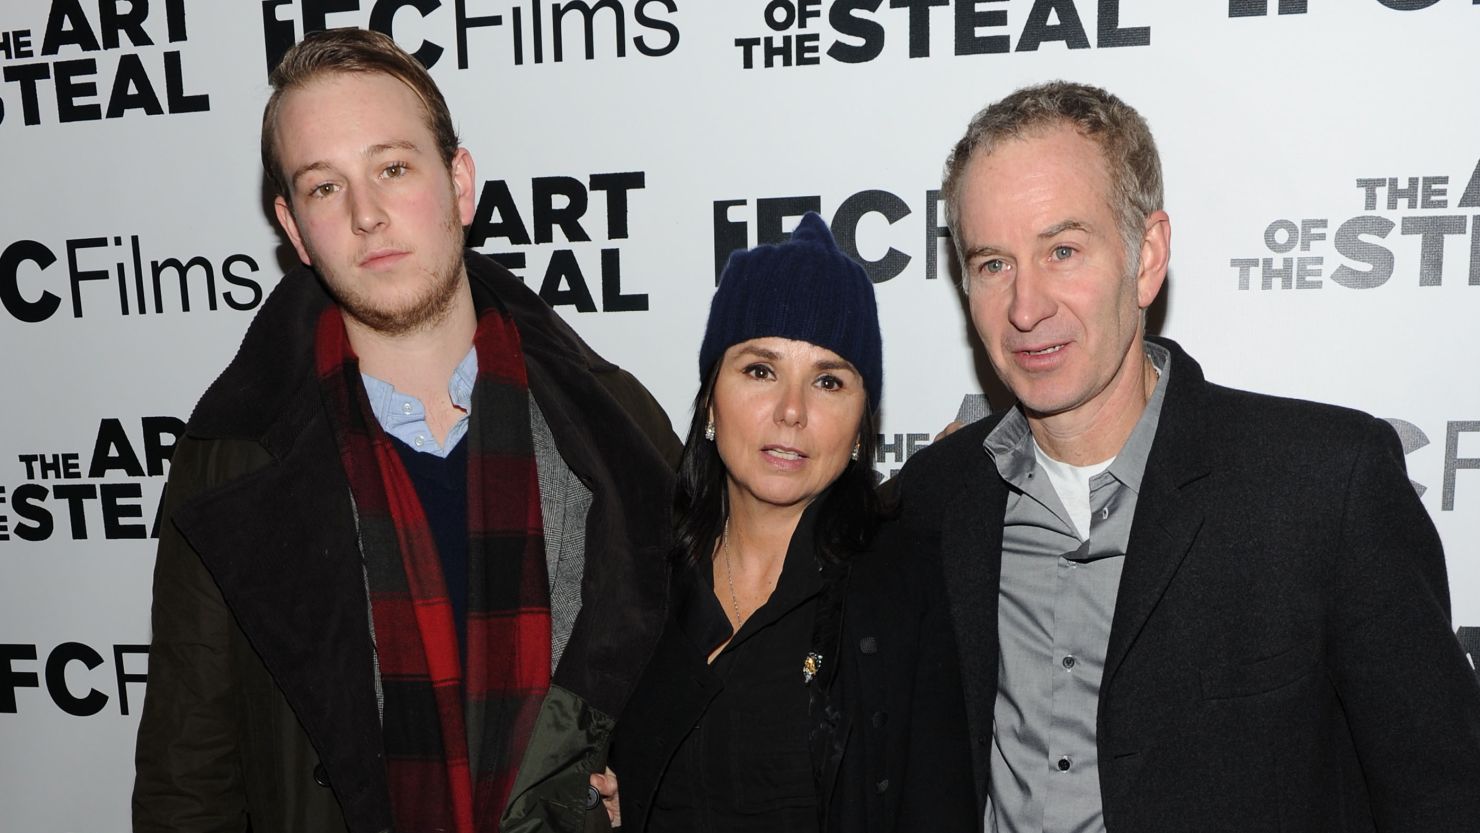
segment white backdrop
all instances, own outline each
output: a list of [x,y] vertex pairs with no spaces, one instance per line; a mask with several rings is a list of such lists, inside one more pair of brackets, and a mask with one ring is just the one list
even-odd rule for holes
[[474,240],[482,251],[524,259],[519,270],[601,351],[642,378],[682,427],[697,380],[696,354],[717,264],[730,248],[789,231],[803,207],[817,207],[874,267],[887,351],[881,471],[891,473],[985,385],[996,408],[1007,405],[980,374],[933,199],[945,153],[978,107],[1020,85],[1062,76],[1115,90],[1147,116],[1162,147],[1174,233],[1173,265],[1159,330],[1181,341],[1217,382],[1350,405],[1392,420],[1406,441],[1410,473],[1447,546],[1456,629],[1480,652],[1480,401],[1473,365],[1480,352],[1480,117],[1473,55],[1480,30],[1480,0],[605,0],[588,4],[550,0],[6,0],[0,15],[0,148],[7,163],[0,233],[0,368],[8,400],[0,451],[0,828],[22,832],[127,830],[133,735],[143,694],[155,516],[170,446],[198,396],[230,358],[251,316],[292,258],[265,208],[257,149],[269,58],[310,28],[372,25],[429,59],[476,161],[483,195]]

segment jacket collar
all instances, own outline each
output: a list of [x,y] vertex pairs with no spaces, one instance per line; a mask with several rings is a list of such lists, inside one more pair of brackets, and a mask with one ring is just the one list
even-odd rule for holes
[[[313,371],[315,330],[322,311],[333,302],[316,273],[302,264],[283,276],[247,329],[236,356],[200,399],[190,419],[190,432],[197,437],[212,439],[245,439],[259,442],[273,457],[281,457],[294,440],[294,430],[310,419],[319,406]],[[494,305],[508,310],[517,324],[525,354],[549,365],[573,364],[589,371],[615,370],[612,365],[596,359],[548,306],[511,273],[487,257],[468,249],[464,257],[475,305],[480,312]]]
[[[601,378],[622,372],[590,349],[545,301],[494,260],[468,249],[465,260],[476,310],[501,307],[512,316],[520,335],[531,390],[569,468],[591,489],[599,469],[608,471],[621,485],[624,505],[654,507],[663,520],[623,530],[634,547],[666,549],[669,536],[667,508],[671,502],[671,480],[654,476],[652,443],[623,431],[591,431],[603,419],[622,419],[620,406],[600,385],[572,386],[568,380]],[[259,444],[273,457],[282,461],[299,442],[303,431],[321,416],[322,405],[313,367],[317,319],[333,301],[313,271],[301,265],[283,277],[247,330],[237,355],[201,398],[189,422],[188,433],[196,438],[248,440]]]
[[747,619],[736,634],[732,646],[738,646],[760,630],[777,621],[818,594],[822,587],[815,545],[815,524],[822,502],[820,497],[806,507],[791,537],[776,587],[766,602]]
[[822,590],[822,579],[815,547],[815,524],[821,501],[815,499],[804,511],[790,540],[777,583],[771,595],[736,631],[732,632],[721,597],[725,593],[714,589],[713,560],[702,561],[689,571],[685,589],[675,607],[675,621],[695,645],[708,652],[727,639],[732,639],[726,650],[737,648],[757,632],[817,595]]
[[1115,675],[1194,542],[1203,522],[1203,511],[1198,491],[1213,468],[1206,436],[1207,421],[1218,418],[1204,409],[1207,384],[1199,365],[1172,340],[1157,338],[1151,340],[1170,350],[1172,366],[1161,417],[1147,462],[1131,530],[1112,624],[1101,691],[1102,701],[1114,682]]

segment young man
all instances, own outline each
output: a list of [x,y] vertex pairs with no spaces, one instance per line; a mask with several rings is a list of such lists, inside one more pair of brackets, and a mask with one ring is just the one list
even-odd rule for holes
[[[1197,363],[1174,342],[1144,335],[1144,314],[1166,279],[1171,236],[1156,147],[1141,116],[1103,89],[1059,82],[1021,90],[979,112],[949,160],[944,191],[972,317],[996,373],[1019,399],[1015,408],[961,430],[911,459],[899,479],[904,518],[938,537],[964,693],[978,821],[989,831],[1151,833],[1193,831],[1480,831],[1480,688],[1452,633],[1443,548],[1407,479],[1399,440],[1386,423],[1352,410],[1231,390],[1206,382]],[[870,778],[882,803],[891,792],[888,754]],[[874,662],[889,645],[881,632]]]
[[237,356],[199,402],[172,464],[155,578],[150,676],[138,740],[135,831],[495,831],[516,831],[585,829],[591,773],[602,771],[608,733],[656,640],[666,610],[668,508],[677,443],[663,410],[633,378],[596,355],[521,281],[461,244],[478,189],[472,157],[457,142],[445,102],[425,69],[382,34],[336,29],[306,37],[275,69],[261,134],[265,173],[277,190],[276,214],[304,266],[285,276],[255,318]]

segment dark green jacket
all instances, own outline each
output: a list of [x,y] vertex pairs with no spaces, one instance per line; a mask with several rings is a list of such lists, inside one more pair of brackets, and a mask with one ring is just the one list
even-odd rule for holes
[[[137,831],[379,832],[391,826],[367,599],[352,501],[313,373],[313,340],[317,319],[330,300],[310,271],[298,269],[284,277],[254,320],[235,359],[201,399],[172,460],[155,574],[150,675],[137,744],[133,819]],[[503,825],[508,833],[582,830],[586,823],[587,775],[604,767],[608,735],[657,640],[667,610],[669,508],[677,441],[661,408],[631,376],[598,356],[531,291],[491,260],[470,251],[466,260],[476,306],[503,303],[519,327],[532,391],[565,463],[593,494],[587,518],[583,604],[541,710]]]

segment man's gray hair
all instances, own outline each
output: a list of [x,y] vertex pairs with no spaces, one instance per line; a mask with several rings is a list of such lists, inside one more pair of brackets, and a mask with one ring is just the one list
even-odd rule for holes
[[947,159],[943,187],[947,221],[963,272],[965,267],[959,221],[962,180],[966,167],[976,154],[990,154],[1000,143],[1068,125],[1098,145],[1104,155],[1111,191],[1109,196],[1126,250],[1126,266],[1132,274],[1137,270],[1146,217],[1163,208],[1163,181],[1159,155],[1146,121],[1121,99],[1098,87],[1063,81],[1055,81],[1019,89],[977,113]]

